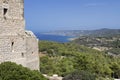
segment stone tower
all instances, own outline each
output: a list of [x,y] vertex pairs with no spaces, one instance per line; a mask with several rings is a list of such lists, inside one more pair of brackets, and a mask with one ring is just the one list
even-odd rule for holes
[[20,64],[33,70],[39,70],[39,65],[38,48],[38,41],[34,34],[30,31],[25,31],[25,27],[24,12],[24,0],[0,0],[0,63],[3,62],[7,61],[16,62],[18,64]]

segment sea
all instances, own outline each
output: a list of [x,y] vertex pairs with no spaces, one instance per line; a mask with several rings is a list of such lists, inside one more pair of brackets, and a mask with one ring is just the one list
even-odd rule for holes
[[35,34],[39,40],[54,41],[55,42],[63,43],[70,42],[70,38],[74,38],[71,36],[66,36],[56,35],[44,34],[39,33],[35,33]]

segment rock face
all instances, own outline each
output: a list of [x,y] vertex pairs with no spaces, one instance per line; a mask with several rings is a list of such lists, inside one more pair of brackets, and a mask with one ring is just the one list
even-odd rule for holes
[[38,47],[38,41],[34,34],[30,31],[25,31],[25,27],[24,12],[24,0],[0,0],[0,63],[3,62],[7,61],[16,62],[18,64],[20,64],[33,70],[39,70],[39,64]]
[[56,74],[52,75],[54,76],[49,76],[45,74],[43,74],[43,76],[50,80],[62,80],[63,78],[64,77],[60,77]]

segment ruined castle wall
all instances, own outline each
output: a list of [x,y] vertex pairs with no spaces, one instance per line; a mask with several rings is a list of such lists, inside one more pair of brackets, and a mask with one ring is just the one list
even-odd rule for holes
[[2,10],[2,5],[3,1],[1,0],[0,1],[0,17],[4,16],[2,15],[3,11],[2,13],[3,8]]
[[39,63],[38,48],[38,42],[35,36],[31,35],[18,36],[18,35],[16,36],[0,36],[0,63],[3,62],[7,61],[16,62],[18,64],[22,64],[24,66],[29,68],[33,70],[39,70]]
[[26,57],[25,56],[27,55],[24,54],[23,56],[23,53],[27,53],[26,52],[26,48],[25,43],[26,45],[26,41],[23,37],[13,36],[7,36],[3,37],[4,36],[0,37],[0,64],[1,62],[10,61],[15,62],[19,64],[23,64],[21,65],[26,66]]
[[24,9],[24,6],[22,2],[24,1],[22,0],[9,0],[9,2],[5,2],[4,0],[0,0],[0,29],[1,27],[0,31],[0,35],[5,35],[3,34],[8,35],[6,34],[10,35],[13,34],[11,35],[15,34],[14,35],[18,33],[20,34],[24,34],[25,21],[24,20],[24,11],[23,13]]
[[27,56],[26,57],[27,61],[26,59],[27,63],[27,67],[28,66],[34,70],[34,69],[38,69],[39,71],[39,62],[38,49],[38,41],[34,35],[27,35],[26,42],[27,53],[26,54]]
[[[24,12],[23,8],[24,10],[24,5],[22,1],[24,0],[11,0],[9,3],[9,9],[8,18],[17,19],[23,19],[24,17],[24,13],[23,10]],[[9,15],[10,15],[10,16],[9,17]]]
[[37,39],[33,33],[29,31],[25,31],[25,27],[24,12],[24,6],[23,1],[25,0],[0,0],[0,63],[2,62],[9,61],[16,62],[18,64],[22,64],[24,66],[29,68],[33,70],[39,70],[39,64],[38,47],[38,43]]
[[[9,1],[5,0],[0,0],[0,13],[1,11],[0,16],[2,17],[6,17],[7,20],[7,18],[14,19],[24,19],[24,7],[23,0],[7,0]],[[4,14],[4,9],[7,9],[5,13]]]
[[[0,31],[0,35],[19,35],[17,34],[21,35],[24,35],[25,32],[23,26],[24,28],[24,20],[2,20],[4,21],[0,21],[0,29],[1,27]],[[18,25],[19,25],[19,26],[18,27]]]

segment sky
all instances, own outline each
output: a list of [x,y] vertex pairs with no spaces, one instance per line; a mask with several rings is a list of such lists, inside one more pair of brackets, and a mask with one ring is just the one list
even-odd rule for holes
[[45,31],[64,30],[90,30],[104,28],[120,29],[120,0],[24,0],[25,11],[26,29],[34,31],[40,31],[38,32]]

